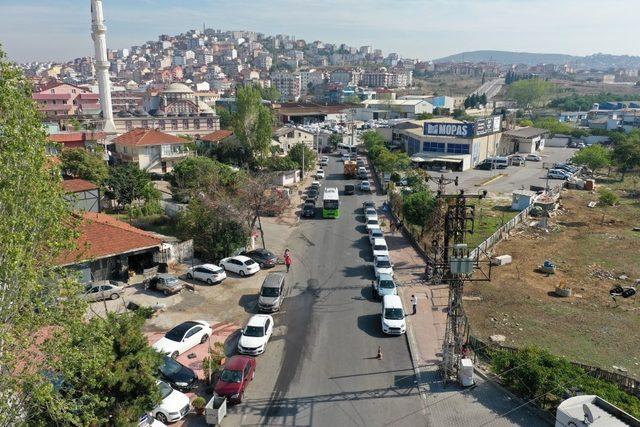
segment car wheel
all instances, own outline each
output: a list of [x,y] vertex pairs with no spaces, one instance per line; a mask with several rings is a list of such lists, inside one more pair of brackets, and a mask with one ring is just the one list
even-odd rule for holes
[[261,269],[263,269],[265,265],[264,262],[259,262],[258,264]]
[[119,298],[119,294],[115,293],[113,294],[111,294],[110,298],[111,300],[115,300]]
[[193,275],[191,273],[187,273],[186,277],[189,279],[193,279]]
[[239,395],[237,401],[237,403],[242,403],[244,396],[244,391],[242,391]]
[[166,415],[164,413],[160,412],[158,412],[155,417],[157,420],[164,424],[166,424],[168,423],[168,419]]
[[212,285],[213,283],[214,282],[210,279],[212,278],[208,278],[206,281],[207,284]]
[[244,270],[240,270],[239,273],[240,276],[243,277],[246,275],[246,274]]
[[168,290],[164,290],[163,293],[166,297],[167,296],[169,295],[169,291]]
[[170,356],[171,358],[175,359],[179,356],[179,352],[178,351],[174,351]]
[[202,344],[206,342],[209,337],[206,333],[205,335],[202,336],[200,343]]

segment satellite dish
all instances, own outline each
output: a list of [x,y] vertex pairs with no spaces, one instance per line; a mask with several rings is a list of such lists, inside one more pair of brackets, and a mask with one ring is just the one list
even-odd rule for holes
[[594,418],[592,413],[588,405],[587,404],[583,404],[584,418],[584,422],[587,424],[591,424],[594,422]]

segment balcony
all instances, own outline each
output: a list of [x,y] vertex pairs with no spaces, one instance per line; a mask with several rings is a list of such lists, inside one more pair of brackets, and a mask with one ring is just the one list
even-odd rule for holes
[[182,158],[193,155],[193,151],[181,146],[162,146],[160,154],[161,159],[171,159]]

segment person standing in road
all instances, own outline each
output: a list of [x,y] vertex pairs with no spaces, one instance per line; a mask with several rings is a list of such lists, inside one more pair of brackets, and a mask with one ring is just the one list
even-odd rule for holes
[[413,293],[411,297],[411,302],[413,310],[413,314],[414,316],[417,312],[417,299],[415,295]]
[[284,260],[286,267],[286,272],[288,273],[290,269],[292,262],[291,254],[290,253],[289,249],[286,249],[284,253]]

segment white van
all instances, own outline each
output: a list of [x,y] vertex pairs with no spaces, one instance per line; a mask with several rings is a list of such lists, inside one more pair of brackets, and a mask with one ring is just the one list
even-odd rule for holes
[[509,158],[507,157],[502,157],[499,156],[495,157],[490,157],[486,159],[487,162],[491,162],[492,163],[494,168],[497,169],[503,169],[508,167],[510,163]]
[[381,323],[383,333],[393,335],[400,335],[406,333],[405,313],[402,306],[401,298],[397,295],[385,295],[382,300]]

